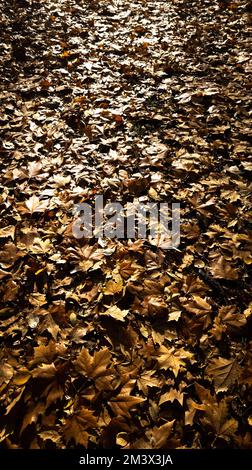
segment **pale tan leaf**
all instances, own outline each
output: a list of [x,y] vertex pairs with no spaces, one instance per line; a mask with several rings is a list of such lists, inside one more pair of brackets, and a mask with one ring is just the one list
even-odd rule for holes
[[40,199],[36,196],[34,195],[29,198],[29,199],[25,201],[25,204],[30,213],[32,214],[36,212],[44,212],[46,209],[48,205],[48,202],[46,201],[40,201]]

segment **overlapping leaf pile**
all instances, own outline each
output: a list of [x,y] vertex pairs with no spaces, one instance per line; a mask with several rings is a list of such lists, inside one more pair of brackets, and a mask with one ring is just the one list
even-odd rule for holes
[[[252,379],[250,266],[251,262],[251,163],[249,157],[249,3],[245,0],[224,1],[211,0],[129,1],[1,0],[2,19],[1,88],[2,113],[0,229],[1,402],[0,434],[2,446],[13,448],[115,447],[130,448],[251,447],[251,383]],[[95,194],[103,194],[106,201],[133,202],[140,197],[142,201],[181,202],[181,243],[177,250],[165,250],[147,240],[75,239],[72,234],[73,206],[80,201],[93,204]]]

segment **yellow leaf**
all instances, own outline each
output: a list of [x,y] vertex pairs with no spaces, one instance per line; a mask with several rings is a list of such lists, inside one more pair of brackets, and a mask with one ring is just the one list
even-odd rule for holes
[[118,293],[122,291],[123,289],[123,283],[121,279],[119,282],[112,281],[114,280],[110,280],[106,283],[106,287],[104,289],[104,294],[107,295],[113,295]]

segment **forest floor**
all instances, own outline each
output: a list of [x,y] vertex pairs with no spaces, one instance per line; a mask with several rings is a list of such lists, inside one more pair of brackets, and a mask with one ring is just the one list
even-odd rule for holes
[[[2,346],[0,356],[0,440],[3,448],[117,447],[126,448],[203,448],[252,447],[252,424],[251,277],[251,179],[252,163],[249,159],[249,58],[249,3],[244,0],[223,1],[211,0],[129,1],[1,0],[1,110],[0,275],[0,334]],[[167,249],[152,239],[75,238],[72,232],[75,205],[84,202],[94,205],[97,195],[103,195],[105,202],[180,202],[181,240],[177,249]]]

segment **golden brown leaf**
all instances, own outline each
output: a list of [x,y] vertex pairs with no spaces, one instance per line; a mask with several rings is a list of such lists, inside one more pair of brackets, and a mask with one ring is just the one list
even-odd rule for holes
[[231,360],[220,357],[219,358],[213,359],[209,361],[209,365],[207,366],[206,371],[207,375],[213,378],[214,383],[217,393],[227,391],[232,384],[239,379],[240,371],[241,373],[241,368],[238,363],[236,359],[231,359]]

